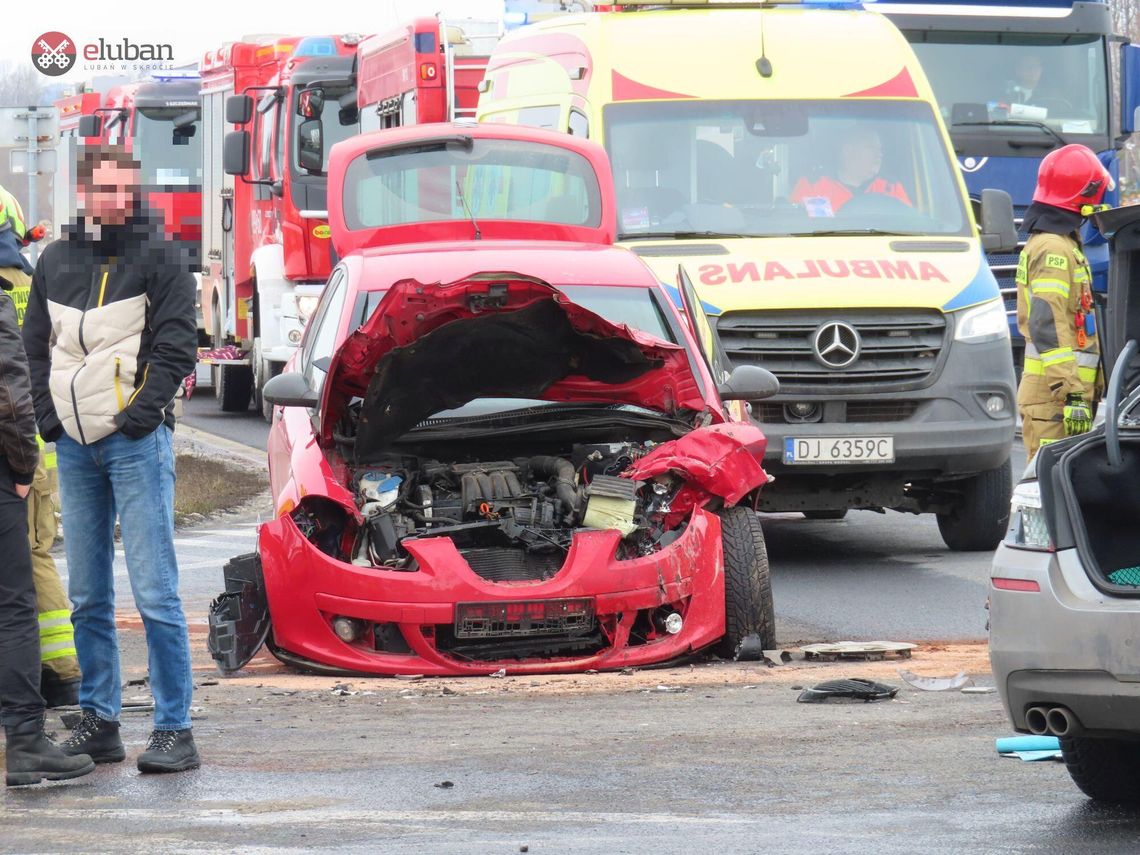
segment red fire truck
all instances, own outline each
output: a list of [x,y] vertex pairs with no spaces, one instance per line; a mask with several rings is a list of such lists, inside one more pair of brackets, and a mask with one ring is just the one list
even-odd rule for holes
[[479,85],[484,76],[490,52],[501,36],[500,21],[467,19],[452,23],[436,17],[420,17],[389,32],[370,37],[361,43],[357,58],[358,98],[361,132],[400,126],[474,118],[479,95]]
[[[135,156],[141,166],[145,202],[149,208],[161,215],[166,239],[180,243],[200,285],[202,220],[201,201],[203,167],[202,160],[202,138],[197,134],[201,118],[198,75],[193,72],[169,72],[150,79],[111,88],[103,98],[100,106],[85,112],[99,95],[92,93],[72,97],[68,106],[81,113],[76,122],[77,136],[101,139],[104,143],[121,145]],[[199,333],[202,334],[202,319],[199,313]]]
[[56,238],[62,233],[62,226],[72,219],[76,213],[75,198],[75,165],[77,146],[85,139],[79,136],[79,124],[82,116],[94,116],[102,103],[102,96],[97,92],[84,92],[59,99],[55,103],[59,116],[60,145],[57,162],[57,171],[54,182],[53,203],[53,233]]
[[202,305],[212,347],[200,357],[213,366],[214,392],[223,411],[245,411],[252,400],[268,419],[272,409],[262,403],[260,390],[268,379],[279,372],[299,344],[306,319],[315,306],[332,264],[326,206],[325,156],[312,160],[312,148],[305,145],[316,132],[325,153],[333,143],[358,132],[353,67],[358,35],[270,38],[228,44],[206,54],[201,64],[205,166],[203,202],[204,231],[202,248],[205,270]]

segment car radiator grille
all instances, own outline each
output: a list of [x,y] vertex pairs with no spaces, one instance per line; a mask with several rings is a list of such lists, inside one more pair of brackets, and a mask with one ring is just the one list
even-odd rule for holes
[[[864,385],[879,390],[919,387],[929,380],[939,362],[947,334],[947,324],[943,315],[936,311],[860,311],[767,311],[726,313],[717,320],[718,334],[733,364],[757,364],[773,372],[781,382],[781,394],[818,391]],[[829,321],[843,321],[855,329],[861,342],[859,357],[845,368],[828,367],[819,360],[814,350],[813,341],[818,328]]]
[[537,581],[549,579],[556,575],[560,569],[565,558],[562,553],[529,553],[517,548],[485,547],[476,547],[460,550],[461,554],[475,573],[486,580],[497,583],[502,582]]

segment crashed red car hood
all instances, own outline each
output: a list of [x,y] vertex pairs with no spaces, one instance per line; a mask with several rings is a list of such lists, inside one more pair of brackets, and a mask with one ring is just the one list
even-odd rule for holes
[[367,462],[420,422],[438,412],[460,406],[480,397],[534,398],[552,401],[632,404],[673,415],[705,411],[707,405],[685,349],[608,320],[574,303],[548,283],[515,273],[485,273],[447,284],[424,284],[407,278],[391,286],[368,321],[350,336],[332,357],[322,395],[320,442],[331,448],[336,427],[352,398],[364,398],[356,428],[355,457],[358,463]]

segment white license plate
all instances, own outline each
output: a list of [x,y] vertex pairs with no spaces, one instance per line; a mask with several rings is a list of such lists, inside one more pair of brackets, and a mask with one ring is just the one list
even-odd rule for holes
[[785,438],[783,460],[784,464],[808,464],[890,463],[895,461],[893,437],[818,437],[816,438]]

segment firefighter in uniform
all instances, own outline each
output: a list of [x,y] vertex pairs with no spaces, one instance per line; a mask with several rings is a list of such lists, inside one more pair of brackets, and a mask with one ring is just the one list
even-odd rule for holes
[[[40,456],[31,490],[27,498],[29,539],[31,544],[42,659],[41,692],[48,707],[77,704],[80,673],[76,654],[69,602],[64,592],[57,568],[50,554],[57,530],[53,493],[56,463],[54,451],[47,450],[40,438]],[[15,305],[18,322],[22,324],[31,284],[31,267],[18,249],[42,238],[44,231],[41,227],[26,228],[20,205],[12,194],[0,186],[0,286],[7,290]]]
[[1042,444],[1091,430],[1093,407],[1100,391],[1099,350],[1092,299],[1090,267],[1083,253],[1079,231],[1086,217],[1105,206],[1100,205],[1106,191],[1114,186],[1111,176],[1090,148],[1072,143],[1047,154],[1040,165],[1036,190],[1023,222],[1029,237],[1019,259],[1016,278],[1018,327],[1026,342],[1023,372],[1018,392],[1018,406],[1023,422],[1023,438],[1030,461]]

